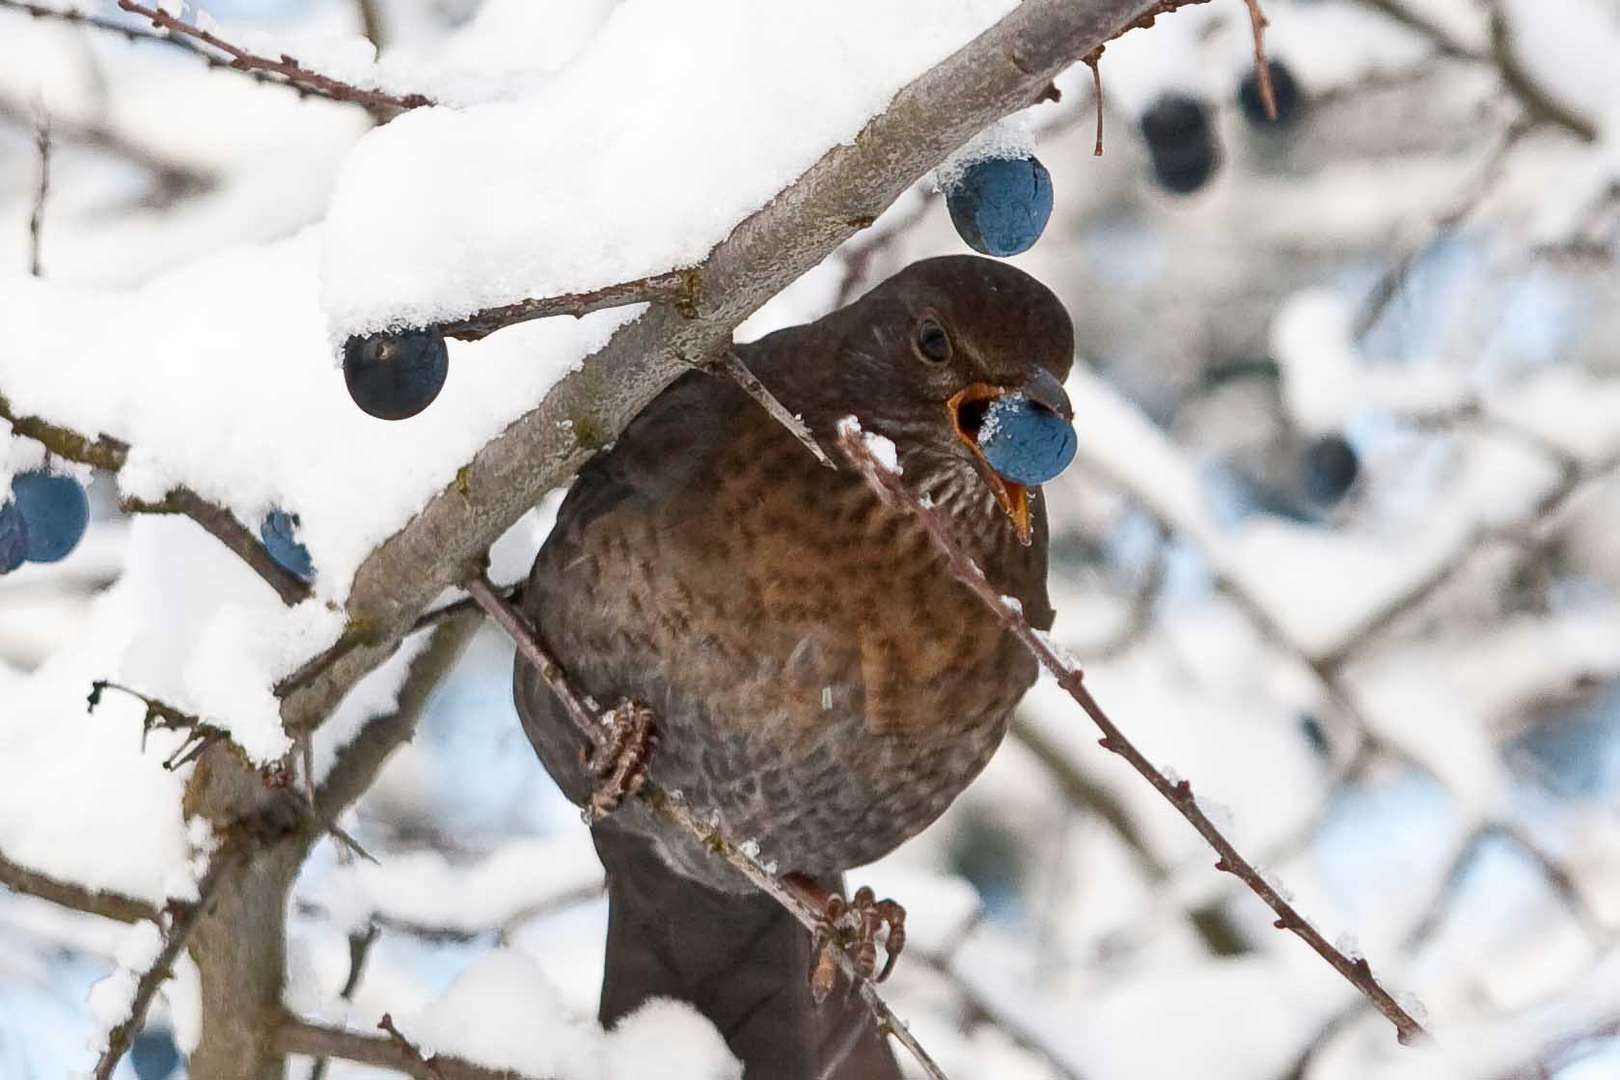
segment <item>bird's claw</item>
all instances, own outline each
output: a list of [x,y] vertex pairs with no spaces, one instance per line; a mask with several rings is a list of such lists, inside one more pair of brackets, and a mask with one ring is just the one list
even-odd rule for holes
[[[819,1005],[833,989],[838,966],[835,949],[847,949],[857,978],[882,982],[888,978],[905,944],[905,909],[893,899],[877,900],[871,887],[861,886],[848,901],[835,893],[829,894],[821,904],[821,920],[813,934],[810,982],[813,998]],[[886,928],[884,945],[885,962],[880,972],[876,965],[877,935]]]
[[595,823],[615,811],[626,798],[634,796],[645,784],[649,764],[658,739],[652,710],[637,702],[625,700],[606,714],[607,738],[586,758],[586,765],[595,781],[591,797],[583,813],[586,823]]

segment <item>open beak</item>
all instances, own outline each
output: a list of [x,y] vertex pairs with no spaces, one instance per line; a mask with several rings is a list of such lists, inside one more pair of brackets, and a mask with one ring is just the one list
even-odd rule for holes
[[955,432],[972,453],[981,476],[1012,523],[1021,544],[1028,546],[1033,538],[1029,488],[1005,479],[990,466],[980,447],[978,437],[991,404],[997,399],[1011,392],[1021,392],[1031,401],[1051,411],[1067,422],[1073,419],[1072,407],[1061,385],[1054,376],[1043,368],[1038,368],[1021,386],[1004,387],[983,383],[972,384],[949,399],[947,406]]

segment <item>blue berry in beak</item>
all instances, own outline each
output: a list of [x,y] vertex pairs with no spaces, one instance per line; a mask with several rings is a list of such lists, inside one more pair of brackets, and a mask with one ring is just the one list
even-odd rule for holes
[[1004,480],[1027,487],[1039,486],[1058,476],[1074,459],[1078,440],[1071,425],[1050,409],[1033,401],[1022,393],[1013,392],[999,397],[990,406],[978,436],[978,444],[987,464]]

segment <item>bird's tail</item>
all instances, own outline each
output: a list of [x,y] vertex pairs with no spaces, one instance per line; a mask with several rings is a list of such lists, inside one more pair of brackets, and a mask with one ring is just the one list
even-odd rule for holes
[[594,830],[607,875],[610,910],[600,1018],[607,1025],[654,997],[671,997],[691,1003],[713,1023],[745,1067],[745,1080],[900,1080],[898,1066],[862,1002],[841,983],[820,1006],[812,1000],[808,979],[811,940],[807,931],[768,896],[717,892],[668,869],[646,841],[607,825]]

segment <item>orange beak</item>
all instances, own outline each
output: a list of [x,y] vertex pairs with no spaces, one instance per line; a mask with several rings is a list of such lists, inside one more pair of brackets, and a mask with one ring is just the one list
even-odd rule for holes
[[954,430],[973,455],[981,475],[1013,525],[1020,543],[1027,547],[1031,542],[1032,532],[1029,492],[1023,485],[1005,480],[990,467],[979,446],[978,431],[990,403],[1007,393],[1008,389],[983,383],[974,383],[947,400],[947,407]]

